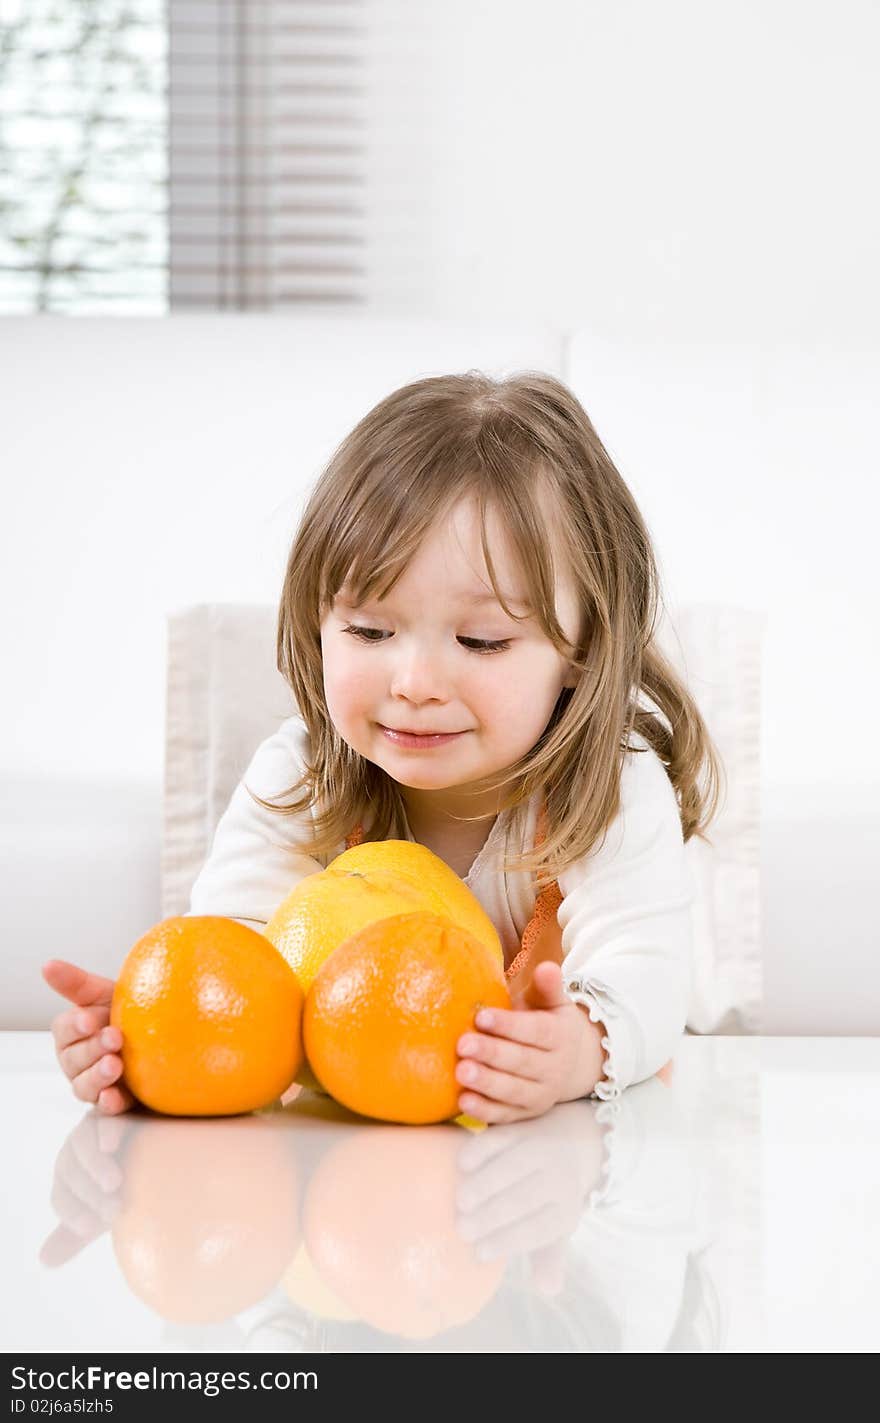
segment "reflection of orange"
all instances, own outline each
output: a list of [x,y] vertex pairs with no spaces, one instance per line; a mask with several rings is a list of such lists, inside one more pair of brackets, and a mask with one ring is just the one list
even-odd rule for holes
[[305,1244],[301,1244],[297,1254],[282,1276],[281,1285],[293,1303],[318,1318],[342,1321],[356,1320],[358,1316],[339,1299],[327,1285],[315,1268]]
[[[371,1326],[409,1339],[424,1339],[472,1320],[495,1294],[504,1272],[504,1260],[476,1261],[473,1246],[463,1241],[456,1230],[457,1155],[462,1136],[444,1125],[411,1132],[392,1126],[365,1126],[349,1133],[321,1161],[307,1190],[302,1219],[302,1234],[312,1262],[330,1293]],[[353,1185],[358,1193],[353,1205]]]
[[298,1179],[294,1157],[283,1136],[267,1119],[248,1118],[204,1123],[148,1119],[137,1128],[125,1158],[121,1208],[112,1222],[112,1238],[117,1261],[133,1293],[162,1317],[176,1323],[211,1323],[221,1321],[260,1301],[276,1284],[300,1245]]
[[387,917],[368,926],[344,942],[322,966],[307,995],[302,1023],[306,1054],[324,1088],[351,1111],[389,1121],[418,1124],[442,1121],[456,1115],[460,1087],[455,1077],[458,1037],[474,1025],[475,1014],[483,1005],[510,1008],[510,999],[501,966],[471,934],[444,916],[424,911]]
[[303,996],[293,972],[264,936],[234,920],[218,916],[178,916],[157,923],[130,950],[113,991],[110,1022],[122,1031],[123,1081],[139,1101],[156,1111],[173,1115],[225,1115],[257,1110],[280,1096],[291,1083],[302,1058],[301,1023]]

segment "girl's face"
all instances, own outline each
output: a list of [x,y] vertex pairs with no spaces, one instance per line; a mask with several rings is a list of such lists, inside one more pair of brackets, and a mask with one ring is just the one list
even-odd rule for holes
[[[535,619],[514,623],[495,599],[482,555],[477,504],[464,500],[445,523],[433,528],[386,600],[353,608],[342,590],[321,625],[324,687],[329,713],[340,735],[355,751],[382,768],[404,788],[404,799],[423,825],[448,815],[496,815],[498,791],[478,798],[462,795],[472,781],[508,768],[530,750],[545,729],[562,687],[574,685],[575,677]],[[487,529],[500,587],[518,614],[521,593],[503,531],[492,510]],[[567,638],[578,644],[581,615],[572,589],[557,586],[556,612]],[[419,733],[458,732],[452,741],[408,747],[388,736],[383,728]]]

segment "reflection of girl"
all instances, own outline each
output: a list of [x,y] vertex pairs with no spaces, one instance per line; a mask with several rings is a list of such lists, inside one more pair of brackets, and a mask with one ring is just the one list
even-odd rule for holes
[[[492,1198],[496,1217],[483,1239],[511,1238],[512,1201],[518,1211],[519,1251],[508,1258],[500,1286],[473,1320],[418,1341],[390,1334],[364,1323],[319,1318],[295,1306],[277,1289],[257,1308],[237,1316],[250,1351],[355,1352],[712,1352],[720,1347],[721,1312],[715,1284],[704,1257],[707,1244],[699,1203],[706,1186],[676,1096],[655,1078],[629,1090],[614,1105],[580,1102],[558,1107],[540,1119],[510,1128],[511,1152],[517,1160],[506,1189]],[[542,1224],[552,1203],[565,1220],[572,1198],[586,1203],[558,1242],[563,1267],[559,1287],[549,1296],[536,1287],[529,1254],[548,1245]],[[579,1140],[593,1136],[598,1124],[604,1128],[605,1154],[589,1181],[572,1162],[595,1159],[589,1150],[580,1155]],[[529,1197],[527,1183],[536,1177],[557,1182],[556,1203]],[[494,1138],[495,1131],[468,1142],[469,1153]],[[495,1152],[485,1160],[497,1185],[499,1160]],[[479,1166],[466,1174],[469,1184],[479,1177]]]
[[[103,1234],[119,1211],[140,1202],[140,1213],[114,1241],[123,1278],[160,1318],[162,1347],[177,1350],[276,1352],[347,1351],[711,1351],[721,1347],[721,1308],[706,1253],[712,1224],[703,1214],[719,1185],[702,1163],[727,1174],[723,1154],[695,1155],[711,1124],[682,1110],[680,1095],[655,1078],[631,1088],[615,1104],[584,1101],[561,1105],[537,1119],[472,1135],[449,1126],[419,1129],[364,1127],[333,1104],[310,1094],[281,1113],[228,1120],[210,1128],[133,1113],[111,1123],[92,1113],[81,1119],[57,1156],[52,1194],[62,1219],[40,1253],[43,1263],[58,1266],[77,1249]],[[447,1186],[403,1246],[427,1267],[410,1281],[424,1318],[449,1319],[456,1310],[462,1322],[413,1340],[361,1320],[345,1276],[329,1278],[312,1256],[303,1226],[326,1196],[326,1162],[348,1166],[353,1145],[368,1164],[371,1136],[383,1161],[402,1163],[388,1147],[387,1133],[396,1134],[410,1165],[401,1192],[445,1157],[453,1168]],[[219,1126],[238,1140],[234,1151],[218,1140],[217,1151],[242,1160],[241,1191],[221,1193],[208,1220],[190,1209],[186,1199],[151,1190],[177,1138],[195,1154]],[[327,1225],[327,1240],[355,1246],[348,1262],[358,1257],[358,1220],[363,1234],[375,1231],[376,1211]],[[499,1266],[490,1293],[474,1289],[475,1263],[488,1246]],[[296,1278],[332,1317],[295,1304],[289,1267],[294,1258],[305,1267]],[[396,1280],[378,1266],[368,1282],[368,1304],[393,1292]],[[400,1258],[399,1242],[383,1238],[366,1252],[370,1260]],[[256,1158],[266,1183],[255,1216],[251,1166]],[[436,1272],[431,1261],[440,1248],[459,1263]],[[387,1231],[397,1230],[393,1199],[383,1213]],[[216,1322],[177,1324],[166,1316],[182,1314]],[[152,1244],[145,1257],[138,1247],[138,1224]],[[107,1170],[120,1176],[116,1192],[106,1191]],[[451,1198],[463,1212],[452,1231]],[[740,1243],[745,1217],[730,1222]],[[116,1129],[115,1144],[101,1138],[101,1129]],[[225,1250],[208,1248],[219,1231]],[[207,1161],[205,1174],[217,1178],[216,1162]],[[237,1312],[223,1318],[223,1299]],[[398,1171],[389,1167],[389,1195]],[[189,1176],[198,1177],[193,1154]]]
[[689,1255],[679,1315],[666,1346],[665,1352],[716,1352],[721,1346],[721,1305],[715,1283],[705,1259],[709,1245]]

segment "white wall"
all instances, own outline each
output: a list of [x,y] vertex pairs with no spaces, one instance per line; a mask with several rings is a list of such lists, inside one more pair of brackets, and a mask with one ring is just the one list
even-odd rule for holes
[[608,341],[580,331],[570,339],[568,377],[637,500],[657,544],[666,595],[672,605],[702,598],[768,610],[761,759],[768,782],[880,789],[880,739],[858,732],[864,711],[880,702],[880,671],[869,649],[877,647],[875,575],[880,467],[880,352],[776,345],[771,349],[733,344]]
[[414,5],[408,0],[374,0],[365,9],[372,58],[366,72],[371,120],[372,277],[378,309],[532,317],[613,340],[660,340],[705,344],[876,346],[880,307],[875,257],[880,245],[880,190],[873,178],[880,116],[880,5],[867,0],[741,0],[736,4],[706,4],[704,0],[542,0],[444,0],[444,4]]
[[370,321],[366,338],[360,318],[303,318],[230,315],[159,318],[0,318],[4,516],[0,524],[0,578],[4,657],[14,693],[0,699],[0,770],[10,775],[76,778],[120,776],[152,785],[162,776],[166,611],[198,601],[277,603],[289,546],[304,498],[336,444],[370,407],[396,387],[421,376],[476,365],[498,373],[525,363],[561,373],[562,334],[512,321],[489,328],[452,322]]

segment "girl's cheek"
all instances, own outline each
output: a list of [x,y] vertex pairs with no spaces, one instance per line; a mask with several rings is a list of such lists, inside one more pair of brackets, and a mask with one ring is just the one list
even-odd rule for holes
[[329,712],[335,723],[342,726],[372,706],[369,685],[362,675],[342,675],[338,673],[328,678],[325,674],[324,689]]

